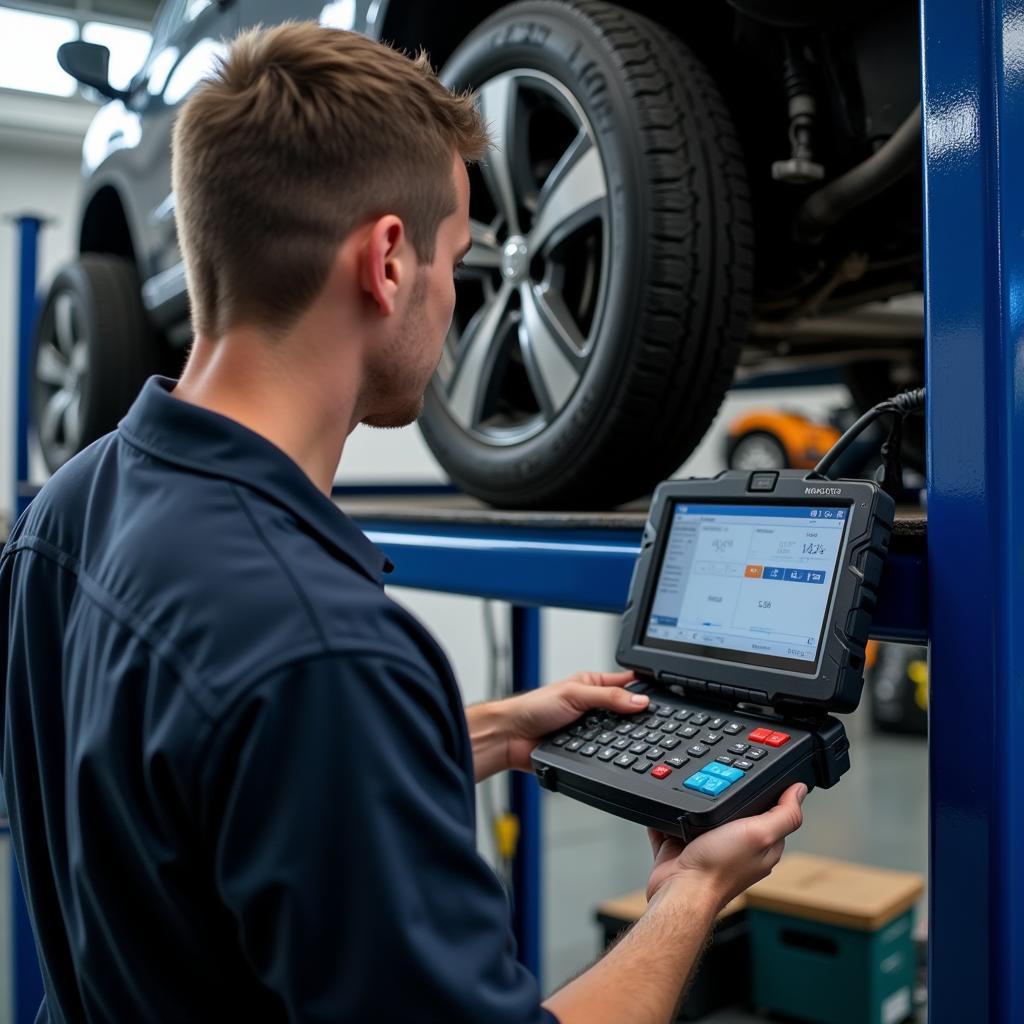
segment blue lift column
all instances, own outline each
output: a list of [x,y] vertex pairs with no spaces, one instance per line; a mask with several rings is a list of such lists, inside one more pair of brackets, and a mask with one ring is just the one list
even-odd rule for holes
[[929,1017],[933,1024],[1024,1021],[1024,870],[1024,528],[1024,70],[1024,3],[1017,0],[923,0],[927,361],[929,465],[928,515],[931,643],[930,746],[931,815]]

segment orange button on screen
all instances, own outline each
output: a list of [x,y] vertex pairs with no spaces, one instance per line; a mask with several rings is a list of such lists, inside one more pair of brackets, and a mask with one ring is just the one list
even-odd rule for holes
[[750,578],[762,578],[763,574],[763,565],[747,565],[745,569],[745,577]]

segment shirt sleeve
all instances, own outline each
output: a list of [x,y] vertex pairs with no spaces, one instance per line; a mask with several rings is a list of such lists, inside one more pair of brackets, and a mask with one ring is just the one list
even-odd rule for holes
[[410,1020],[504,1024],[555,1020],[541,1006],[536,980],[514,959],[505,892],[476,849],[472,787],[458,758],[460,726],[447,708],[440,681],[399,659],[378,655],[329,656],[292,666],[249,691],[220,728],[204,760],[204,831],[212,836],[215,880],[221,900],[235,920],[243,953],[263,985],[278,996],[292,1021]]

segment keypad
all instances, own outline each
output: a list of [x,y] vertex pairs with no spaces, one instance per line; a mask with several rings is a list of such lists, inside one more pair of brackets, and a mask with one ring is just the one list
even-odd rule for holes
[[[691,774],[672,785],[714,798],[724,793],[747,773],[756,770],[758,762],[791,740],[791,735],[767,726],[754,727],[705,712],[652,703],[643,718],[606,712],[591,714],[551,737],[551,744],[567,752],[646,775],[656,782],[667,779],[694,760],[699,761],[691,769]],[[729,744],[726,751],[716,757],[713,748],[724,739]],[[686,740],[690,744],[684,752],[674,753]]]

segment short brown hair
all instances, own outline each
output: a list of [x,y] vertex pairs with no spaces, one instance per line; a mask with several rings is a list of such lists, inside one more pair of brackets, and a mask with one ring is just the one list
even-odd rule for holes
[[172,172],[179,240],[187,271],[193,330],[214,336],[239,323],[257,323],[272,330],[283,330],[307,308],[324,285],[336,247],[359,225],[389,212],[401,216],[420,263],[432,263],[438,225],[456,209],[451,170],[455,152],[467,161],[480,160],[487,146],[486,132],[470,96],[450,93],[437,79],[424,53],[415,60],[358,34],[306,23],[293,22],[240,34],[211,77],[184,105],[174,129]]

